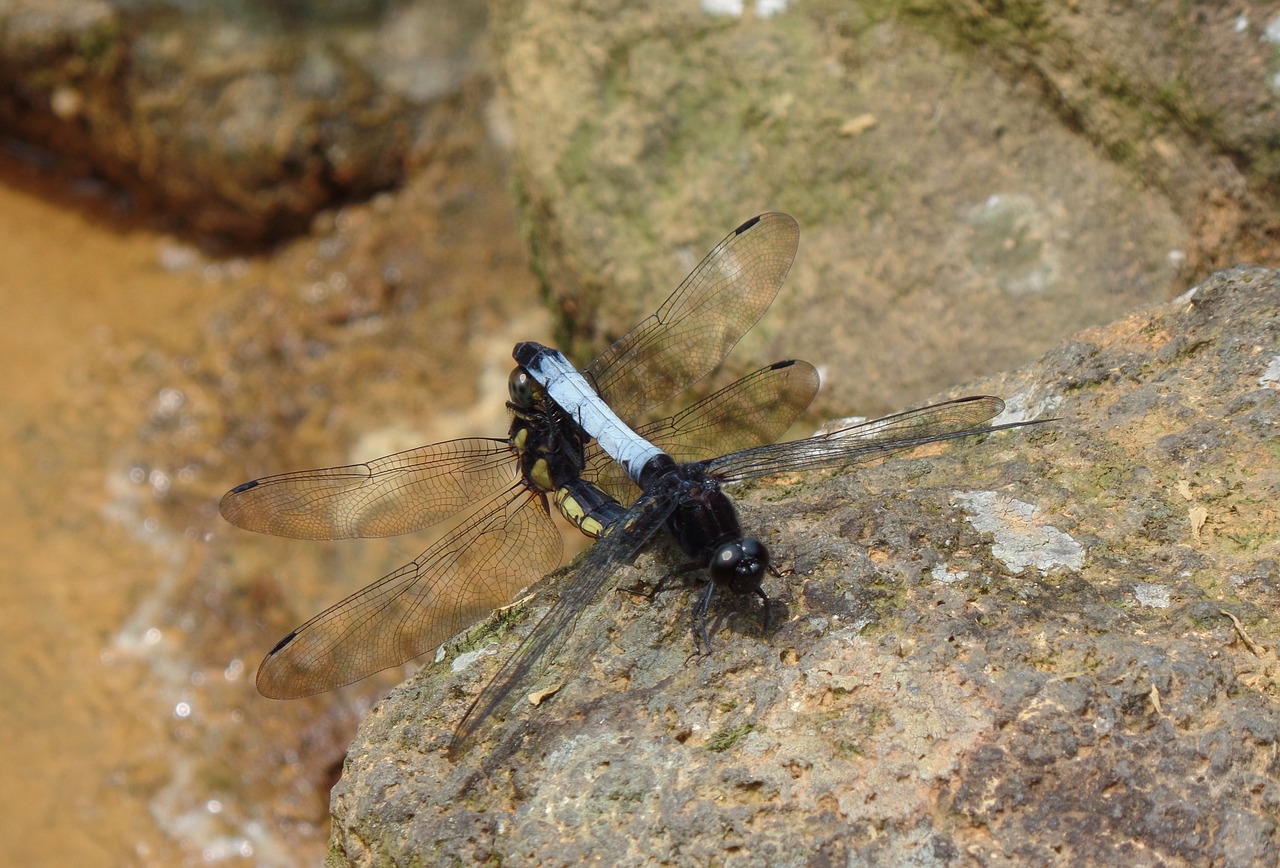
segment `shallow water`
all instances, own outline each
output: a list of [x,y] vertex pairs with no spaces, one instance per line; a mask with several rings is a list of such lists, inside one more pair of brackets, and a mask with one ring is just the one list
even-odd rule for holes
[[133,760],[136,745],[157,738],[159,710],[132,670],[103,664],[129,641],[120,633],[139,600],[180,554],[169,547],[128,540],[106,513],[111,494],[103,470],[131,427],[130,408],[116,405],[92,373],[125,342],[140,341],[173,351],[198,329],[209,297],[197,275],[165,271],[157,261],[164,240],[147,232],[107,228],[92,207],[77,208],[72,197],[56,203],[21,167],[9,166],[9,185],[0,185],[1,320],[0,369],[5,370],[5,398],[1,415],[0,533],[5,554],[0,590],[0,627],[7,653],[0,655],[0,687],[9,699],[0,709],[4,767],[12,771],[0,810],[6,848],[15,864],[50,862],[110,864],[146,850],[159,857],[167,850],[155,837],[149,801],[129,797],[116,776]]
[[[456,169],[427,170],[408,190],[318,221],[315,235],[262,260],[208,258],[186,243],[137,225],[92,188],[45,180],[17,164],[0,165],[0,368],[6,375],[0,414],[0,546],[0,629],[6,653],[0,656],[0,761],[11,772],[0,799],[0,833],[12,864],[201,864],[248,860],[261,864],[316,864],[323,859],[329,790],[360,717],[406,670],[396,670],[330,694],[288,704],[262,699],[251,683],[261,654],[300,621],[416,554],[427,540],[322,544],[271,539],[229,528],[216,513],[217,497],[231,485],[267,473],[356,460],[448,437],[503,434],[510,347],[519,339],[547,339],[549,323],[529,278],[500,161],[480,147]],[[455,356],[450,370],[433,370],[433,351]]]

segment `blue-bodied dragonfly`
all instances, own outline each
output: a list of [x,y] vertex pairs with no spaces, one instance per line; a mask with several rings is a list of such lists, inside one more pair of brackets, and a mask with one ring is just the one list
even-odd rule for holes
[[[561,559],[561,537],[550,517],[548,494],[585,533],[599,533],[623,513],[614,497],[629,498],[626,479],[609,472],[610,462],[560,407],[542,400],[541,387],[518,368],[509,380],[512,427],[506,439],[472,438],[438,443],[361,464],[269,476],[239,485],[224,496],[219,507],[226,521],[246,529],[285,537],[323,539],[391,536],[421,530],[462,513],[461,522],[417,558],[334,605],[288,634],[264,657],[255,681],[260,692],[271,698],[296,698],[339,687],[426,653],[512,599],[515,593],[552,569]],[[790,216],[772,212],[745,222],[716,246],[654,314],[616,342],[584,369],[596,392],[628,423],[702,378],[718,364],[772,302],[794,258],[799,230]],[[676,415],[639,429],[642,434],[688,461],[776,440],[807,406],[817,390],[817,373],[807,362],[786,362],[764,368]],[[572,585],[562,600],[578,594]],[[474,732],[475,713],[466,719]]]
[[573,419],[604,453],[613,457],[641,494],[627,510],[614,503],[598,541],[578,568],[568,591],[558,600],[477,699],[455,736],[455,746],[469,744],[499,712],[507,696],[523,694],[538,674],[542,661],[566,635],[584,605],[597,595],[622,563],[629,561],[652,536],[665,526],[689,560],[667,574],[706,569],[710,580],[694,611],[695,632],[706,648],[705,617],[716,587],[760,597],[766,627],[769,603],[761,582],[771,569],[767,547],[743,533],[734,505],[722,487],[736,482],[788,472],[833,467],[847,468],[920,445],[1030,425],[1035,421],[986,425],[1004,410],[1004,402],[995,396],[972,396],[916,409],[798,440],[744,448],[707,459],[680,459],[622,421],[591,383],[557,351],[528,341],[517,346],[513,355],[520,366],[544,391],[544,403]]

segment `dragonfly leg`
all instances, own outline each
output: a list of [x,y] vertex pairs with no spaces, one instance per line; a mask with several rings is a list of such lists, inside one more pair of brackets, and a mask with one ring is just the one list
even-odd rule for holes
[[670,569],[653,587],[649,594],[650,599],[655,598],[657,594],[661,592],[672,578],[678,576],[683,576],[704,569],[706,565],[695,562],[686,562]]
[[711,654],[712,646],[707,630],[707,615],[715,588],[715,582],[708,582],[705,590],[700,596],[693,613],[693,626],[695,637],[700,643],[706,654]]
[[631,587],[619,589],[626,592],[646,599],[652,602],[665,587],[668,581],[674,576],[701,569],[698,563],[686,563],[671,569],[665,574],[648,590],[641,590]]
[[764,634],[768,634],[771,624],[771,611],[770,600],[761,587],[757,586],[754,590],[754,593],[759,596],[762,602],[762,630]]
[[655,596],[655,592],[653,589],[645,590],[634,587],[624,587],[618,589],[634,596],[640,597],[652,602]]

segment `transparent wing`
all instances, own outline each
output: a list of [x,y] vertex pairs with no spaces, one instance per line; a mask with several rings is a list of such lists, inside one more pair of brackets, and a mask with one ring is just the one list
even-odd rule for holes
[[290,699],[330,690],[409,660],[432,649],[511,600],[517,591],[539,579],[559,562],[562,538],[534,493],[520,485],[489,497],[456,529],[412,561],[314,617],[284,638],[262,661],[256,681],[259,691],[269,698]]
[[757,321],[775,297],[793,261],[798,246],[799,230],[793,217],[772,211],[755,217],[738,227],[713,249],[657,311],[604,351],[583,372],[622,420],[632,424],[645,411],[686,389],[718,365],[747,330]]
[[[705,460],[749,447],[772,443],[788,429],[813,400],[819,388],[819,375],[812,365],[799,359],[779,362],[748,375],[675,415],[640,427],[637,433],[672,456],[678,462]],[[594,442],[587,447],[585,476],[622,502],[630,502],[638,491],[621,466],[612,460]]]
[[916,409],[863,423],[823,435],[743,450],[712,459],[706,463],[708,471],[726,483],[783,472],[862,463],[882,455],[932,442],[1025,425],[1021,423],[983,428],[979,427],[1003,411],[1004,401],[992,396],[973,396]]
[[455,758],[470,749],[491,727],[494,717],[511,698],[524,695],[569,636],[584,607],[595,598],[621,565],[630,561],[644,544],[663,524],[674,508],[677,499],[664,487],[644,493],[622,520],[609,527],[591,550],[560,597],[478,696],[456,730],[449,748],[450,757]]
[[381,458],[367,463],[275,475],[244,483],[228,492],[219,503],[222,516],[229,522],[247,530],[294,538],[323,539],[382,537],[406,533],[426,528],[497,492],[507,491],[518,477],[519,467],[506,440],[473,438],[442,442]]

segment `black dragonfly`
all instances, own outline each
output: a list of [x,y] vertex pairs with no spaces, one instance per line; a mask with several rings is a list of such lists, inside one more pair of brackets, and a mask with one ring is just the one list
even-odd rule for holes
[[459,726],[451,749],[457,751],[477,738],[511,695],[523,695],[540,673],[540,664],[568,633],[582,610],[602,589],[621,564],[630,560],[665,525],[689,560],[666,575],[705,569],[710,580],[694,611],[695,634],[709,647],[704,620],[716,587],[759,597],[767,629],[769,602],[761,583],[770,566],[768,550],[760,541],[743,533],[735,508],[722,486],[750,479],[789,472],[832,467],[850,468],[892,453],[935,442],[1035,424],[1027,421],[984,426],[1004,410],[1004,401],[994,396],[972,396],[916,409],[799,440],[754,446],[707,459],[680,460],[646,439],[643,432],[632,431],[558,351],[530,342],[518,345],[513,356],[546,393],[543,400],[576,421],[605,453],[613,457],[642,493],[629,509],[609,508],[599,540],[578,568],[572,583],[490,682]]
[[[219,507],[225,519],[241,528],[285,537],[320,539],[392,536],[420,530],[462,513],[459,523],[417,558],[324,611],[287,635],[265,656],[255,680],[260,693],[273,698],[295,698],[336,688],[430,651],[496,609],[560,562],[561,542],[546,499],[552,493],[561,511],[590,536],[600,534],[623,514],[615,498],[632,499],[636,490],[561,408],[544,400],[539,386],[518,368],[510,379],[512,426],[507,439],[471,438],[438,443],[361,464],[269,476],[239,485],[224,496]],[[654,314],[620,339],[583,370],[595,390],[628,424],[712,371],[772,302],[794,258],[799,229],[789,215],[769,212],[746,222],[718,244]],[[775,440],[817,393],[817,373],[807,362],[788,362],[764,368],[676,415],[638,430],[684,460],[695,460]],[[473,732],[490,686],[464,722]],[[578,593],[574,583],[552,614]],[[620,551],[610,564],[630,555]]]

